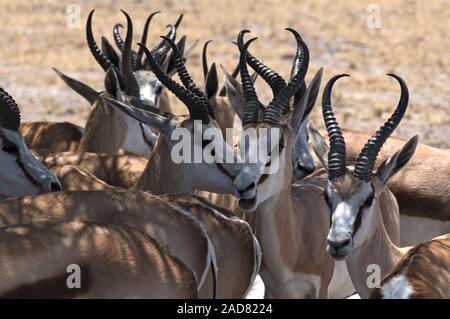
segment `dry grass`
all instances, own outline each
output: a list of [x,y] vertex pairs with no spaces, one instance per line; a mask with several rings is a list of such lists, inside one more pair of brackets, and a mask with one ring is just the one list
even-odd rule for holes
[[[54,66],[98,89],[102,89],[103,73],[90,54],[85,42],[85,20],[90,10],[95,7],[94,32],[99,43],[101,34],[111,38],[112,27],[117,21],[125,22],[119,10],[124,8],[132,16],[136,32],[134,42],[138,42],[145,19],[150,12],[158,10],[163,11],[154,21],[149,43],[153,44],[165,30],[163,26],[174,21],[180,12],[186,13],[179,34],[187,34],[191,42],[198,38],[201,43],[209,39],[215,40],[208,53],[211,59],[231,70],[237,61],[237,49],[230,43],[242,28],[249,28],[259,39],[252,47],[251,51],[270,66],[287,76],[295,47],[290,34],[282,29],[288,26],[298,29],[310,47],[311,60],[309,80],[320,66],[325,66],[325,80],[338,73],[350,73],[352,78],[343,80],[337,85],[334,95],[335,106],[342,126],[374,130],[385,120],[398,101],[399,91],[397,83],[383,74],[394,71],[407,81],[411,93],[410,106],[405,119],[397,132],[401,136],[409,136],[416,132],[420,134],[423,142],[440,147],[450,147],[449,109],[450,81],[450,42],[446,36],[450,31],[450,9],[446,1],[405,0],[399,1],[378,0],[381,10],[381,29],[367,28],[367,6],[375,1],[290,0],[276,1],[265,0],[245,1],[168,0],[164,1],[101,1],[17,1],[3,0],[0,15],[3,30],[0,40],[0,86],[11,92],[20,104],[25,120],[69,120],[82,125],[90,108],[87,103],[72,92],[58,79],[50,68]],[[81,28],[67,28],[67,5],[77,2],[81,9]],[[201,81],[199,46],[189,63],[189,68],[197,80]],[[270,93],[260,80],[257,91],[263,99],[270,99]],[[315,109],[312,122],[321,127],[320,109]]]

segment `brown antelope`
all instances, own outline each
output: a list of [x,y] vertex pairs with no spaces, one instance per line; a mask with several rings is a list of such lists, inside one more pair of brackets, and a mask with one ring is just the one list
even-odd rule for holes
[[[419,143],[415,152],[408,165],[397,174],[392,177],[389,182],[389,189],[395,194],[400,210],[401,245],[415,245],[439,235],[450,233],[450,185],[449,181],[450,175],[449,151],[433,148]],[[349,164],[353,164],[357,158],[359,151],[370,138],[370,134],[365,132],[343,129],[342,133],[348,145],[346,149],[346,159]],[[379,165],[403,145],[407,141],[396,137],[389,137],[380,152],[374,165]]]
[[0,181],[0,198],[15,196],[20,196],[37,194],[58,191],[62,188],[56,176],[52,173],[40,162],[35,158],[26,145],[19,131],[21,117],[19,108],[14,100],[7,92],[0,88],[0,163],[2,171]]
[[[123,225],[106,225],[87,222],[73,221],[55,224],[32,224],[4,228],[0,230],[0,265],[1,271],[0,297],[5,298],[181,298],[197,298],[197,283],[195,273],[145,232]],[[77,268],[80,277],[79,286],[70,290],[68,283],[70,274]]]
[[[61,151],[62,145],[78,146],[77,151],[82,152],[87,152],[117,154],[120,149],[130,153],[142,156],[149,156],[155,137],[152,132],[132,119],[103,105],[101,96],[108,93],[115,97],[116,93],[114,88],[109,87],[108,75],[106,75],[105,82],[106,93],[100,93],[86,85],[67,76],[55,69],[56,73],[73,89],[87,100],[93,107],[88,118],[81,140],[77,140],[81,134],[73,135],[73,124],[64,125],[60,123],[41,123],[38,128],[36,124],[27,124],[35,129],[23,128],[26,140],[32,141],[31,147],[47,148],[52,152]],[[86,31],[88,45],[94,57],[106,73],[109,68],[114,68],[122,71],[116,73],[119,78],[120,85],[128,95],[139,98],[152,105],[158,105],[168,103],[167,93],[162,93],[162,86],[147,67],[148,63],[141,61],[142,53],[136,53],[131,48],[133,30],[131,18],[124,12],[128,24],[126,41],[121,48],[123,52],[121,61],[106,39],[102,38],[103,51],[99,49],[93,36],[92,23],[93,10],[88,16]],[[169,48],[164,41],[151,52],[160,63],[164,63],[169,68],[174,68],[170,62],[174,59],[168,54]],[[176,36],[176,30],[182,19],[182,15],[172,27],[167,37],[174,40]],[[146,41],[147,30],[154,13],[147,20],[142,41]],[[186,39],[184,36],[177,45],[183,53]],[[44,139],[48,142],[46,146]]]
[[[388,221],[381,215],[386,214],[398,215],[398,206],[394,203],[390,205],[381,205],[381,196],[389,191],[386,185],[391,177],[402,169],[410,160],[416,149],[418,137],[414,136],[393,155],[384,160],[374,172],[373,168],[381,148],[400,122],[407,108],[409,96],[407,86],[403,79],[394,74],[389,74],[399,82],[401,87],[401,98],[395,111],[389,119],[369,140],[362,149],[354,166],[346,166],[346,143],[334,115],[331,103],[323,104],[323,116],[329,134],[330,146],[326,145],[321,136],[316,130],[312,129],[314,150],[328,173],[328,181],[323,195],[331,213],[331,224],[327,238],[327,250],[332,257],[338,260],[345,260],[353,283],[359,295],[364,298],[369,297],[371,292],[368,282],[368,266],[375,265],[379,267],[382,276],[392,271],[383,281],[380,288],[374,292],[374,297],[393,298],[450,298],[450,237],[447,235],[414,247],[399,248],[391,239],[387,233]],[[336,80],[346,75],[334,76],[329,83],[330,90]]]
[[[293,111],[286,111],[289,100],[302,85],[308,65],[309,53],[306,45],[296,31],[290,29],[296,36],[298,48],[293,68],[291,82],[278,92],[263,113],[254,88],[250,81],[245,61],[246,50],[251,40],[244,47],[243,36],[246,30],[242,31],[238,38],[238,44],[241,49],[241,75],[245,107],[243,111],[243,131],[254,129],[252,138],[258,137],[257,143],[261,148],[269,144],[269,154],[280,154],[274,159],[259,158],[254,153],[259,151],[255,148],[248,148],[242,136],[239,145],[245,164],[233,182],[240,191],[239,208],[253,213],[254,230],[262,248],[263,258],[261,275],[267,287],[267,296],[276,298],[285,297],[293,298],[306,297],[326,297],[328,286],[332,277],[340,279],[342,275],[338,270],[333,274],[334,263],[329,259],[325,250],[327,229],[330,225],[326,206],[322,199],[323,187],[326,181],[322,174],[316,174],[296,184],[291,184],[292,170],[291,159],[295,136],[314,105],[320,87],[321,71],[315,76],[308,89],[297,102]],[[336,284],[327,292],[334,297],[342,297],[347,295],[340,291],[341,287]],[[274,163],[279,167],[273,174],[264,173],[264,169]],[[398,230],[390,228],[389,233],[393,240],[398,241]],[[269,131],[279,132],[279,140],[269,140]],[[328,100],[330,91],[325,88],[324,101]],[[340,283],[350,290],[345,279]],[[252,162],[247,160],[253,157],[259,160]],[[382,198],[390,203],[392,198]]]
[[[169,193],[192,192],[197,189],[206,189],[218,192],[236,193],[231,180],[241,166],[234,163],[238,160],[233,160],[232,163],[174,163],[171,157],[171,149],[176,145],[171,137],[176,127],[185,127],[190,131],[191,144],[198,143],[201,149],[206,147],[203,142],[194,140],[193,136],[209,128],[214,128],[218,132],[214,144],[220,143],[227,154],[234,155],[230,146],[226,144],[216,123],[210,116],[210,108],[198,97],[189,90],[175,83],[157,64],[146,48],[145,51],[151,63],[156,69],[156,73],[166,87],[173,91],[185,104],[190,112],[190,118],[163,117],[162,113],[156,114],[121,103],[116,100],[104,98],[111,104],[126,109],[137,118],[160,131],[158,140],[143,175],[135,188],[152,191],[156,193]],[[190,215],[195,214],[213,243],[219,268],[218,277],[218,297],[228,298],[245,296],[259,268],[259,258],[258,245],[252,234],[248,224],[194,197],[185,195],[177,197],[172,195],[166,204]],[[145,207],[156,209],[157,205],[144,196],[156,196],[135,191],[122,192],[116,191],[63,193],[60,198],[52,197],[35,199],[30,197],[31,204],[13,202],[5,202],[2,211],[6,225],[16,223],[18,219],[9,220],[8,214],[18,217],[22,214],[17,212],[17,207],[27,207],[22,211],[27,217],[19,217],[21,221],[36,222],[41,218],[45,219],[76,218],[98,221],[124,223],[128,220],[133,225],[145,225],[146,221],[133,219],[130,214],[160,215],[152,211],[143,212]],[[158,227],[154,226],[148,230],[150,235],[158,240],[162,240],[176,236],[181,232],[173,230],[174,234],[158,235],[153,233],[165,224],[161,222]],[[171,248],[175,256],[180,256],[181,252],[190,253],[196,248],[188,248],[178,242],[179,248]],[[48,211],[51,206],[51,212],[45,216],[37,216],[35,211]],[[183,238],[183,241],[189,241],[194,245],[199,240]],[[130,196],[137,193],[140,197],[134,199]],[[206,285],[211,281],[207,278],[203,286],[211,287]],[[203,124],[199,125],[194,120],[201,120]],[[200,290],[200,296],[204,295],[204,290]],[[57,209],[55,202],[61,203]],[[200,178],[206,174],[208,179]],[[207,289],[207,293],[211,294],[211,289]],[[236,265],[240,265],[240,269],[236,269]],[[117,219],[123,216],[125,220]],[[174,221],[168,224],[180,223]],[[104,210],[111,212],[106,214]],[[154,221],[151,225],[156,225]]]
[[[436,236],[450,232],[450,195],[450,184],[446,181],[450,180],[450,172],[448,158],[449,150],[440,150],[419,143],[415,154],[407,167],[391,179],[389,188],[397,198],[400,209],[401,241],[402,245],[416,244],[430,239]],[[317,168],[308,145],[309,136],[306,127],[306,120],[295,139],[293,154],[293,181],[297,181],[312,173]],[[355,163],[360,150],[371,136],[370,132],[365,132],[347,129],[343,129],[342,133],[348,142],[346,154],[347,163]],[[229,100],[237,115],[242,119],[243,113],[244,100],[237,81],[227,77],[226,87]],[[274,94],[276,94],[276,87],[282,87],[283,79],[275,72],[264,66],[252,56],[247,55],[247,61],[271,86],[275,87]],[[380,163],[407,141],[394,137],[389,137],[379,155],[376,163]],[[437,180],[435,176],[443,176]]]
[[56,223],[77,220],[105,224],[121,224],[140,229],[169,249],[171,253],[193,270],[199,290],[199,295],[206,298],[211,297],[214,290],[213,279],[207,277],[215,276],[216,261],[214,249],[202,225],[187,211],[168,201],[148,193],[137,191],[104,190],[102,191],[84,191],[51,193],[38,196],[30,196],[3,200],[0,204],[2,208],[0,228],[10,226],[48,222]]
[[[217,193],[227,193],[237,195],[231,179],[236,174],[240,167],[234,155],[233,149],[224,140],[217,123],[214,119],[214,111],[210,101],[199,89],[192,80],[184,65],[182,58],[172,41],[168,40],[175,52],[177,69],[185,87],[180,86],[169,77],[158,65],[148,50],[144,48],[150,64],[159,80],[181,100],[189,109],[190,117],[176,117],[170,114],[155,113],[140,109],[113,99],[105,98],[105,101],[115,107],[152,128],[157,129],[160,133],[154,149],[145,169],[139,180],[133,188],[148,191],[157,194],[169,194],[192,193],[197,190],[205,190]],[[231,252],[239,253],[236,249],[236,244],[232,244],[231,235],[224,236],[222,232],[233,224],[232,230],[236,234],[245,231],[252,239],[250,229],[246,223],[242,224],[238,219],[234,218],[230,221],[230,216],[223,208],[217,212],[218,208],[204,202],[201,204],[218,213],[203,214],[204,218],[214,218],[222,223],[223,229],[212,231],[208,226],[214,222],[205,222],[205,226],[213,242],[214,247],[220,245],[227,248],[227,253],[216,252],[219,266],[223,271],[219,273],[219,297],[222,278],[226,282],[227,274],[236,271],[229,262]],[[174,148],[179,143],[173,140],[172,136],[179,127],[189,131],[188,137],[191,144],[191,149],[197,147],[201,150],[205,149],[212,145],[224,151],[224,154],[214,154],[226,158],[235,158],[231,163],[221,163],[216,161],[209,164],[203,160],[198,163],[185,162],[175,163],[173,157]],[[207,140],[197,141],[193,137],[207,131],[212,128],[216,133]],[[238,280],[247,288],[240,292],[245,292],[248,288],[249,277]],[[258,249],[255,241],[252,254],[246,253],[243,257],[253,257]],[[230,238],[226,242],[215,241],[215,235]],[[187,196],[197,204],[198,197]],[[260,265],[248,260],[244,264],[255,265]],[[254,267],[249,273],[254,273]],[[200,121],[200,125],[194,121]],[[202,176],[208,176],[207,180]],[[171,197],[171,201],[176,201]],[[238,236],[235,240],[240,240]]]
[[[241,31],[238,38],[238,44],[241,51],[240,60],[240,69],[245,105],[242,122],[244,133],[253,129],[258,140],[255,144],[259,146],[268,145],[268,154],[278,154],[277,158],[263,159],[253,154],[258,149],[245,144],[245,139],[241,138],[239,148],[243,155],[244,165],[234,180],[234,184],[240,192],[239,207],[255,214],[255,233],[261,245],[262,253],[262,268],[260,274],[266,286],[266,297],[277,298],[323,298],[327,296],[327,288],[333,273],[333,262],[322,247],[326,245],[326,233],[328,226],[328,218],[325,213],[326,208],[320,199],[321,189],[314,180],[293,186],[291,182],[292,176],[291,154],[293,146],[293,139],[304,119],[312,109],[319,90],[322,71],[317,74],[293,113],[288,112],[288,118],[282,121],[282,115],[291,98],[302,84],[307,70],[309,59],[308,48],[296,31],[289,29],[295,36],[298,48],[295,58],[293,75],[289,83],[280,90],[265,110],[262,121],[257,122],[260,104],[246,67],[246,55],[248,46],[254,39],[243,44],[243,36],[247,30]],[[278,164],[278,169],[272,174],[263,173],[265,167]],[[278,139],[269,139],[273,132],[279,132]],[[249,161],[252,155],[257,161]],[[314,215],[308,212],[314,210]]]

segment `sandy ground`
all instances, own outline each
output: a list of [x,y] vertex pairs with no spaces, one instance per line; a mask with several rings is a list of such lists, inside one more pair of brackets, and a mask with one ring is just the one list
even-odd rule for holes
[[[396,104],[399,96],[398,83],[384,75],[390,71],[401,75],[408,83],[411,94],[409,111],[396,134],[406,137],[419,132],[423,142],[439,147],[450,148],[449,84],[450,74],[450,42],[447,35],[450,31],[450,8],[447,1],[428,0],[374,1],[293,0],[223,1],[190,0],[142,1],[31,1],[3,0],[0,15],[2,34],[0,41],[0,85],[11,93],[19,103],[25,120],[67,120],[83,125],[90,106],[64,85],[51,70],[52,65],[98,89],[102,88],[103,72],[90,54],[85,41],[85,21],[90,10],[95,7],[94,32],[98,43],[102,34],[112,39],[112,26],[118,21],[125,23],[119,9],[125,9],[132,16],[136,30],[134,42],[139,41],[145,19],[150,12],[158,10],[163,11],[153,22],[149,41],[150,47],[165,30],[163,26],[175,20],[179,13],[184,12],[185,16],[179,35],[186,34],[191,41],[198,39],[201,43],[210,39],[214,40],[209,52],[210,62],[215,61],[231,70],[237,61],[238,51],[231,42],[242,28],[249,28],[259,39],[252,47],[252,52],[270,66],[287,77],[296,46],[290,34],[284,28],[290,26],[300,31],[310,48],[311,62],[308,80],[322,65],[325,69],[324,79],[328,79],[338,73],[350,73],[353,78],[342,80],[335,88],[334,99],[338,117],[344,127],[375,130],[387,117]],[[200,45],[187,65],[195,77],[201,84]],[[80,27],[69,27],[67,22],[72,16],[67,12],[69,4],[77,4],[80,10]],[[270,99],[270,93],[264,83],[258,81],[258,93],[263,100]],[[317,127],[323,126],[318,106],[311,117]],[[375,13],[379,8],[380,21]]]

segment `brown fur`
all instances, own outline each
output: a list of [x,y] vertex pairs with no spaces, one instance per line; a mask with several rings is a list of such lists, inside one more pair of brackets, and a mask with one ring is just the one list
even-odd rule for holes
[[[182,207],[198,218],[201,222],[210,238],[215,249],[219,271],[218,272],[218,298],[243,298],[248,290],[256,273],[255,269],[257,261],[255,255],[256,249],[251,229],[247,223],[237,218],[230,212],[211,204],[211,203],[200,197],[189,195],[167,195],[162,196]],[[239,270],[236,269],[236,265],[239,265]]]
[[[78,152],[83,153],[87,152],[111,154],[116,154],[118,153],[126,135],[127,128],[127,124],[121,111],[107,105],[103,101],[102,96],[100,96],[93,105],[85,126],[85,131],[81,140]],[[101,95],[106,96],[111,97],[108,93],[104,93]]]
[[[402,274],[406,276],[413,290],[410,299],[435,299],[439,298],[450,299],[450,234],[447,234],[416,246],[411,249],[400,259],[396,265],[384,278],[381,285],[382,286],[395,277]],[[377,288],[371,293],[371,298],[382,298],[381,288]]]
[[[197,294],[195,277],[191,270],[156,241],[142,231],[122,225],[103,225],[81,222],[70,222],[53,225],[49,224],[37,224],[5,228],[0,231],[0,244],[2,253],[0,257],[1,278],[0,285],[0,296],[4,298],[66,298],[70,297],[101,298],[196,298]],[[70,273],[66,273],[66,267],[70,264],[77,264],[81,266],[81,288],[69,289],[65,283]]]
[[[114,155],[89,153],[79,154],[69,152],[65,153],[53,154],[37,157],[47,167],[55,170],[62,166],[69,165],[80,167],[104,182],[112,186],[126,188],[131,188],[139,179],[147,164],[147,160],[138,156],[130,155]],[[66,180],[65,185],[73,188],[80,184],[75,178],[73,186],[69,185],[71,180]]]
[[116,187],[111,186],[90,173],[84,168],[71,165],[67,165],[63,166],[57,166],[52,168],[51,170],[58,178],[61,184],[63,191],[90,190],[112,190]]
[[[0,202],[0,228],[17,225],[44,222],[64,222],[78,220],[98,223],[127,225],[144,231],[165,246],[169,248],[172,253],[194,270],[198,280],[210,271],[208,257],[209,248],[207,235],[197,221],[184,211],[177,208],[165,200],[151,194],[139,191],[115,191],[63,192],[46,194],[42,196],[31,196],[10,199]],[[204,285],[203,289],[212,294],[212,288]]]
[[67,151],[73,152],[77,150],[82,136],[82,132],[78,126],[67,122],[22,122],[20,128],[20,132],[23,137],[25,142],[30,149],[45,149],[52,153]]
[[359,192],[361,188],[361,182],[356,178],[352,175],[350,175],[346,174],[346,175],[340,177],[331,182],[331,188],[343,199],[347,199],[351,197],[355,194]]

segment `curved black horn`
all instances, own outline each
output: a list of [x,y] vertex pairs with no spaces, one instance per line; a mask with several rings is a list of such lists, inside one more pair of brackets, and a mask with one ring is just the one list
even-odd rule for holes
[[88,45],[91,52],[95,59],[100,65],[103,69],[106,72],[111,65],[113,65],[113,64],[101,51],[98,47],[93,36],[92,27],[92,17],[95,10],[94,8],[89,14],[87,21],[86,28],[86,36]]
[[21,116],[20,111],[15,101],[7,92],[0,88],[0,127],[6,129],[12,130],[18,132],[20,125],[21,120]]
[[[301,47],[297,47],[297,50],[293,65],[291,69],[291,73],[290,78],[292,79],[297,73],[301,71],[302,67],[302,65],[304,62],[304,58],[302,54],[304,52],[299,48]],[[294,107],[297,105],[301,98],[306,92],[306,84],[305,80],[303,80],[301,85],[297,92],[296,92],[294,96],[293,103]],[[285,30],[289,31],[294,34],[295,38],[301,38],[300,34],[294,29],[290,28],[286,28]]]
[[[125,43],[122,38],[119,31],[119,28],[123,28],[123,24],[118,23],[114,26],[113,31],[113,35],[116,45],[120,50],[123,53],[125,49]],[[131,66],[133,71],[141,70],[142,69],[142,65],[141,60],[138,55],[138,53],[131,49]]]
[[309,52],[308,48],[306,44],[301,37],[297,32],[293,32],[297,43],[297,53],[299,50],[303,53],[299,54],[299,53],[296,54],[302,57],[299,61],[301,65],[300,69],[284,88],[277,94],[269,104],[266,109],[264,113],[263,121],[272,125],[279,125],[280,123],[281,117],[284,112],[285,108],[289,105],[290,100],[298,90],[304,81],[307,71],[309,64]]
[[[145,47],[146,44],[148,33],[149,26],[154,16],[162,12],[158,11],[157,11],[152,13],[151,13],[147,19],[145,24],[143,34],[141,40],[141,45],[142,43]],[[138,54],[139,60],[142,61],[143,54],[144,52],[142,48],[143,47],[139,47]]]
[[202,56],[202,62],[204,78],[206,80],[207,75],[209,70],[209,66],[207,60],[207,48],[210,42],[211,44],[212,40],[207,40],[209,41],[206,41],[203,47]]
[[399,82],[401,89],[401,94],[399,102],[394,112],[388,120],[371,138],[364,146],[356,162],[355,167],[354,176],[363,181],[369,181],[372,175],[372,170],[377,156],[383,145],[401,121],[406,111],[408,105],[409,97],[408,87],[403,79],[397,75],[393,74],[386,74],[394,78]]
[[133,73],[131,62],[131,45],[133,34],[133,28],[132,21],[129,15],[123,10],[120,11],[126,16],[127,22],[127,32],[125,42],[125,47],[123,52],[122,63],[122,75],[125,82],[126,88],[125,92],[128,95],[136,97],[140,97],[140,90],[136,79]]
[[325,124],[327,129],[330,147],[328,155],[328,171],[329,179],[333,180],[344,175],[346,171],[345,151],[345,141],[338,123],[334,115],[331,102],[331,94],[334,83],[341,77],[348,77],[348,74],[341,74],[335,76],[330,79],[324,89],[322,101],[322,111]]
[[174,81],[162,70],[160,66],[154,58],[151,53],[146,47],[139,44],[143,49],[150,66],[158,79],[160,80],[162,84],[174,94],[185,104],[189,111],[191,119],[199,119],[208,123],[209,119],[208,110],[203,107],[203,103],[198,96],[183,87]]
[[[170,49],[170,46],[164,38],[155,48],[151,50],[151,52],[155,59],[160,65],[163,61]],[[166,36],[168,38],[172,40],[173,41],[175,41],[176,37],[176,33],[179,26],[182,20],[184,15],[182,14],[181,13],[175,24],[171,24],[166,27],[170,27],[170,30]]]
[[[263,78],[265,82],[269,85],[273,93],[273,96],[276,96],[280,91],[280,90],[286,86],[285,80],[277,73],[269,68],[247,51],[247,56],[246,58],[247,62],[257,74]],[[237,45],[241,51],[244,44],[243,37],[238,38]],[[248,31],[247,29],[243,31]]]
[[206,95],[202,92],[192,79],[187,70],[185,64],[185,62],[176,44],[170,39],[166,37],[162,37],[167,41],[172,49],[174,54],[175,60],[175,66],[177,70],[179,76],[185,88],[189,90],[193,93],[200,98],[212,118],[215,118],[215,114],[211,104],[208,99]]
[[114,42],[121,52],[123,52],[125,48],[125,44],[121,36],[120,35],[119,28],[123,28],[123,25],[119,23],[118,23],[114,25],[113,30],[113,34]]
[[[258,38],[252,38],[243,45],[240,53],[240,57],[239,64],[242,86],[244,99],[245,99],[244,113],[242,121],[242,126],[256,123],[258,119],[259,106],[259,102],[254,85],[247,68],[247,50],[250,44]],[[251,31],[246,30],[242,30],[238,36],[238,40],[243,42],[243,38],[244,34]]]

